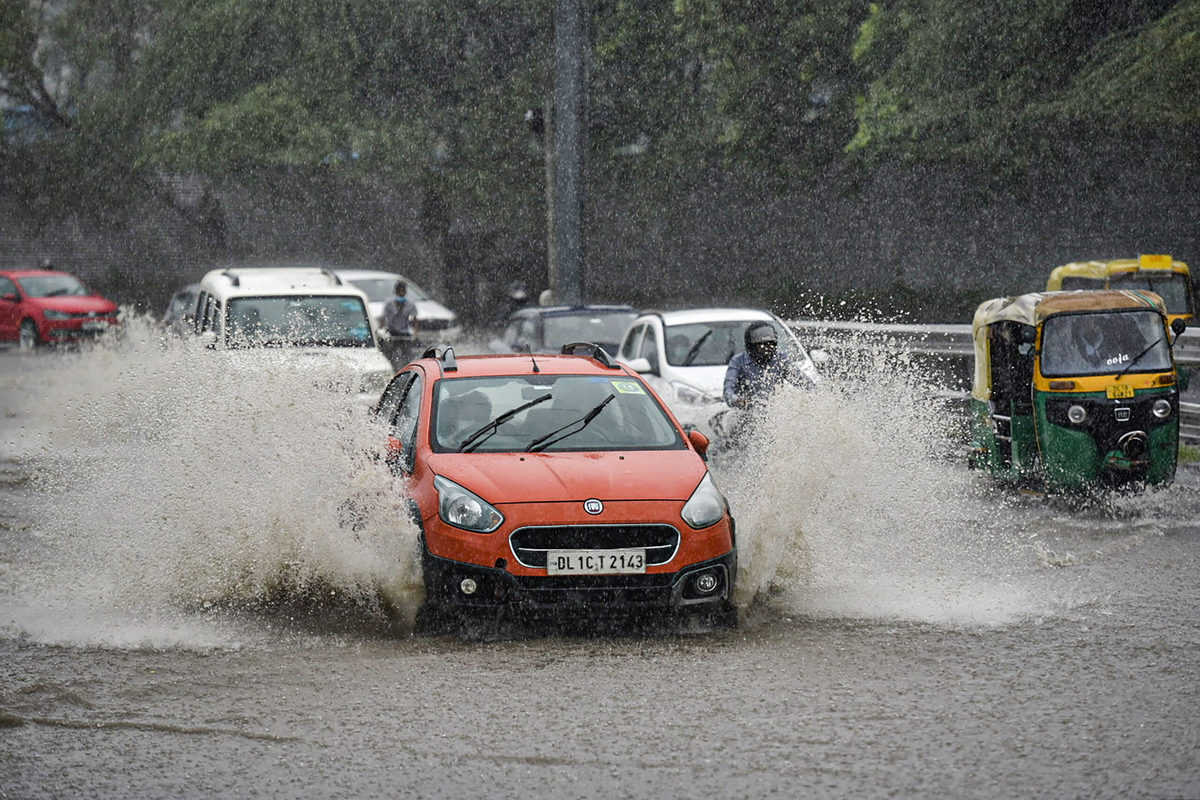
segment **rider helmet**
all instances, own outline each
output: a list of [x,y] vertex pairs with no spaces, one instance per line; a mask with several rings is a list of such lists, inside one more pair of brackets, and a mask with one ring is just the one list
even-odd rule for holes
[[778,346],[778,337],[773,325],[767,321],[753,323],[747,327],[744,336],[746,351],[753,360],[761,364],[769,362],[775,358]]

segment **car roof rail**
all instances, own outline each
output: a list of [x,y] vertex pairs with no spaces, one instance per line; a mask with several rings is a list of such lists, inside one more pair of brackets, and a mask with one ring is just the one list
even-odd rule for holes
[[226,268],[220,273],[229,279],[234,287],[240,286],[240,277],[230,269]]
[[577,355],[576,351],[581,349],[586,351],[584,354],[589,356],[600,362],[603,366],[613,369],[620,369],[619,365],[614,362],[612,358],[603,347],[595,343],[587,342],[575,342],[563,345],[561,353],[565,355]]
[[440,360],[443,372],[457,371],[458,367],[454,351],[452,346],[446,346],[442,352]]

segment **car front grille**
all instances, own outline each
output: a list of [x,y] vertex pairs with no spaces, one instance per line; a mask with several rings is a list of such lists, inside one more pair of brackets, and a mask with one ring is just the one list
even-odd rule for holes
[[547,564],[547,552],[552,549],[583,550],[608,550],[633,548],[646,549],[646,566],[664,564],[670,561],[678,548],[680,537],[679,531],[669,525],[581,525],[573,526],[526,527],[515,530],[510,536],[510,546],[519,563],[527,567],[545,568]]

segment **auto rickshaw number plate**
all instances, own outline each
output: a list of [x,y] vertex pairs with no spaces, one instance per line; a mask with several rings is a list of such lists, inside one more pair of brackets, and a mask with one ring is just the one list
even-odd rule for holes
[[1106,387],[1106,394],[1109,399],[1133,398],[1134,394],[1134,389],[1132,385],[1128,384],[1113,384]]
[[645,550],[641,548],[608,550],[549,550],[547,554],[547,571],[549,575],[641,574],[646,572]]

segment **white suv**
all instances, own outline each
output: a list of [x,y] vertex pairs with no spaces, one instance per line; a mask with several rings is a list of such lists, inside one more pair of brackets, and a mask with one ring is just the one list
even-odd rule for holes
[[816,384],[822,381],[813,360],[793,331],[775,315],[763,310],[709,308],[663,312],[644,312],[632,322],[621,343],[618,357],[643,376],[671,408],[682,424],[704,429],[714,414],[726,408],[722,395],[727,365],[734,355],[744,350],[744,331],[752,322],[767,321],[775,328],[780,344],[780,355],[795,365],[801,374]]
[[212,270],[200,282],[194,316],[194,331],[213,349],[239,351],[239,361],[259,363],[266,369],[280,364],[286,368],[324,370],[331,375],[344,375],[360,393],[377,396],[394,371],[380,349],[368,315],[366,295],[328,269],[313,267],[244,267]]

